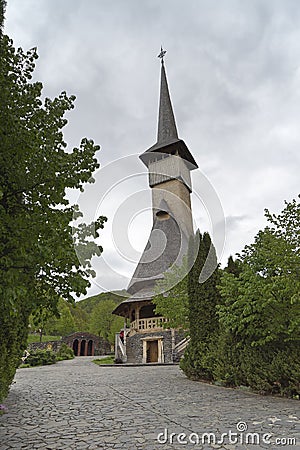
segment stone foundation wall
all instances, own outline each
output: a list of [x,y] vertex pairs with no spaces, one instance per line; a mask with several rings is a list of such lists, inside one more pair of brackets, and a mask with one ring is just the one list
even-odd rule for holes
[[[143,340],[146,338],[154,338],[157,336],[158,338],[162,337],[163,345],[164,363],[173,363],[172,340],[172,334],[171,330],[163,330],[161,331],[145,333],[137,333],[132,336],[126,338],[127,363],[134,363],[139,364],[143,363]],[[175,345],[179,342],[184,338],[184,332],[175,331]]]

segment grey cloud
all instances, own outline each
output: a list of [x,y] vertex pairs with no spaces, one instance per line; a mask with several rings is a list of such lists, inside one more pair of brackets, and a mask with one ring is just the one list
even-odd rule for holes
[[241,225],[243,221],[247,220],[247,215],[238,215],[234,216],[228,216],[225,218],[226,222],[226,227],[228,232],[232,232],[235,228]]
[[[77,145],[83,135],[94,139],[101,147],[98,157],[102,166],[115,159],[142,152],[155,142],[156,136],[159,82],[159,63],[156,56],[162,43],[168,51],[166,61],[168,79],[180,137],[185,140],[199,165],[217,192],[227,218],[227,241],[223,259],[241,249],[264,224],[263,210],[265,206],[277,213],[283,206],[283,200],[296,197],[299,189],[300,145],[299,117],[300,113],[300,12],[298,0],[252,0],[244,3],[239,0],[188,0],[184,2],[177,0],[100,0],[44,0],[8,1],[6,30],[19,46],[25,47],[38,46],[40,55],[35,78],[43,80],[45,95],[53,97],[64,90],[77,96],[76,107],[68,116],[69,123],[65,130],[65,139],[71,147]],[[109,243],[110,235],[103,233],[103,245],[116,269],[129,272],[135,268],[121,264]],[[98,278],[107,277],[111,289],[123,287],[119,279],[102,271],[99,264]],[[140,241],[146,243],[151,224],[146,224],[144,230],[136,229]],[[207,226],[202,212],[199,208],[195,213],[200,230]],[[124,159],[121,172],[125,175],[132,172],[132,161]],[[131,190],[147,189],[147,182],[137,179]],[[98,200],[98,193],[92,190],[87,204],[92,205]],[[193,178],[195,192],[202,192],[196,173]],[[135,167],[137,171],[146,172],[138,158]]]

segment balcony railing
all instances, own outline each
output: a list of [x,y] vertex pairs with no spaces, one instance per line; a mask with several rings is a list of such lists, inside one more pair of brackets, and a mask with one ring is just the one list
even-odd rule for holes
[[130,327],[132,330],[141,331],[156,330],[160,330],[164,328],[163,324],[168,322],[168,319],[167,319],[163,317],[154,317],[150,318],[147,318],[135,320],[136,321],[131,322]]

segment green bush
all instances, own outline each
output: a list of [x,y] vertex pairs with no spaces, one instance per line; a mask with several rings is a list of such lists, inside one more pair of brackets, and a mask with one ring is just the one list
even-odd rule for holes
[[245,384],[245,378],[242,372],[241,367],[240,345],[232,335],[223,331],[210,346],[210,353],[212,361],[213,361],[212,366],[213,380],[223,385],[229,387],[233,387],[243,385]]
[[200,380],[198,379],[209,381],[213,379],[212,371],[212,367],[213,361],[211,360],[211,356],[208,344],[201,342],[195,344],[190,342],[185,352],[183,357],[180,362],[180,367],[189,378],[195,380]]
[[20,364],[20,368],[40,366],[41,365],[48,365],[56,363],[58,361],[73,359],[74,357],[74,352],[67,344],[63,343],[58,351],[59,352],[55,352],[50,349],[44,349],[46,350],[38,349],[30,352],[28,356],[25,361],[25,364]]
[[260,346],[253,346],[249,343],[243,343],[231,334],[223,332],[206,347],[200,344],[188,346],[180,363],[180,367],[190,379],[197,380],[212,381],[223,386],[232,387],[247,386],[253,390],[262,394],[271,394],[296,398],[300,398],[300,346],[298,341],[285,342],[281,341],[276,341]]
[[74,357],[74,353],[73,349],[68,346],[67,344],[63,343],[59,349],[56,355],[57,355],[57,361],[68,360],[73,359]]
[[1,323],[0,330],[0,403],[7,395],[16,370],[19,365],[21,356],[27,345],[28,321],[28,315],[25,306],[22,304],[17,307],[13,313],[10,313],[1,302],[0,307],[0,319]]
[[244,383],[260,393],[267,394],[278,394],[282,396],[294,397],[297,398],[300,394],[300,349],[299,342],[281,343],[283,342],[276,342],[262,347],[245,347],[241,353],[241,368],[244,378]]
[[32,366],[48,365],[53,364],[56,362],[56,353],[51,350],[42,350],[38,349],[36,350],[31,352],[29,356],[26,359],[26,363],[31,365]]

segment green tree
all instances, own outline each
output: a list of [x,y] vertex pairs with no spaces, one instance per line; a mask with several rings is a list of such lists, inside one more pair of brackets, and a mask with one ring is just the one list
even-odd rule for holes
[[67,302],[61,298],[58,303],[57,311],[55,314],[47,308],[40,308],[30,315],[29,320],[30,333],[36,332],[35,333],[39,332],[41,341],[44,334],[51,335],[65,336],[76,331],[88,331],[89,327],[89,318],[85,311],[76,303],[73,305]]
[[155,288],[155,292],[157,293],[153,299],[153,303],[157,306],[154,312],[170,320],[165,325],[166,327],[177,328],[181,328],[185,330],[189,329],[188,310],[188,274],[187,258],[184,258],[181,266],[175,266],[168,272],[164,273],[164,279],[158,281]]
[[74,318],[71,313],[70,308],[64,299],[60,299],[58,303],[58,315],[56,316],[54,315],[50,316],[44,325],[44,332],[48,335],[65,336],[75,331],[76,331]]
[[81,213],[71,206],[66,197],[66,188],[83,189],[84,183],[92,181],[91,176],[94,170],[99,167],[94,153],[100,148],[94,145],[93,140],[83,139],[79,147],[67,152],[62,131],[67,122],[63,115],[73,108],[75,96],[68,97],[64,91],[54,100],[47,98],[42,102],[42,84],[38,82],[30,82],[37,57],[36,48],[25,52],[21,49],[15,50],[12,42],[6,35],[1,35],[0,44],[0,245],[0,293],[1,297],[0,314],[0,399],[5,395],[19,362],[20,355],[26,346],[29,315],[40,306],[56,311],[59,298],[74,302],[73,295],[85,293],[93,272],[90,265],[90,260],[93,255],[100,255],[102,249],[94,243],[93,239],[98,237],[98,230],[103,227],[105,218],[101,217],[92,224],[76,226],[73,234],[75,241],[79,246],[83,257],[80,264],[74,248],[71,223],[74,213],[76,219]]
[[74,321],[74,331],[88,331],[89,327],[89,317],[87,313],[79,306],[78,302],[77,302],[73,305],[68,304],[69,307]]
[[84,299],[77,302],[75,306],[78,306],[89,316],[92,311],[96,305],[100,302],[104,301],[105,300],[113,300],[116,306],[128,297],[128,295],[125,290],[119,290],[121,291],[106,292],[102,292],[98,294]]
[[4,0],[0,0],[0,39],[2,36],[2,34],[4,22],[4,17],[6,6],[6,1]]
[[[300,207],[296,200],[285,205],[284,210],[278,216],[270,214],[266,209],[266,216],[271,226],[267,227],[258,233],[253,244],[246,246],[239,258],[240,273],[238,276],[224,271],[221,278],[220,287],[222,301],[218,307],[218,314],[223,333],[229,336],[239,354],[240,370],[243,374],[243,383],[248,384],[255,388],[271,391],[277,390],[283,393],[299,392],[300,328],[300,245]],[[231,378],[236,379],[233,368]]]
[[[273,217],[267,210],[265,215],[274,227],[267,227],[256,236],[253,244],[245,247],[240,257],[240,264],[241,272],[238,278],[230,273],[224,273],[221,280],[220,289],[224,302],[218,308],[220,320],[227,330],[237,334],[246,341],[250,340],[252,346],[264,344],[276,340],[286,341],[299,339],[300,311],[299,305],[300,301],[300,234],[300,208],[294,199],[291,203],[287,203],[286,207],[280,215]],[[290,215],[292,220],[287,220]]]
[[[216,313],[216,306],[219,302],[220,296],[217,286],[219,279],[219,274],[216,253],[210,237],[208,233],[204,233],[202,237],[198,230],[195,238],[199,243],[199,250],[193,266],[188,276],[189,315],[190,331],[190,342],[187,348],[180,366],[189,377],[193,378],[212,379],[212,363],[209,348],[215,338],[218,328],[218,319]],[[191,246],[197,248],[196,244]]]
[[119,332],[123,326],[124,322],[122,318],[112,314],[112,312],[116,306],[115,302],[112,300],[103,300],[95,306],[91,313],[90,326],[90,331],[95,334],[99,335],[112,344],[114,344],[115,333]]
[[53,314],[49,309],[41,307],[37,309],[37,310],[30,314],[28,321],[29,331],[32,335],[33,332],[34,334],[38,333],[40,342],[42,342],[46,324],[49,319]]
[[224,270],[225,272],[233,274],[235,276],[239,276],[240,272],[241,274],[241,269],[239,260],[234,260],[232,256],[229,256],[228,260],[227,265]]

